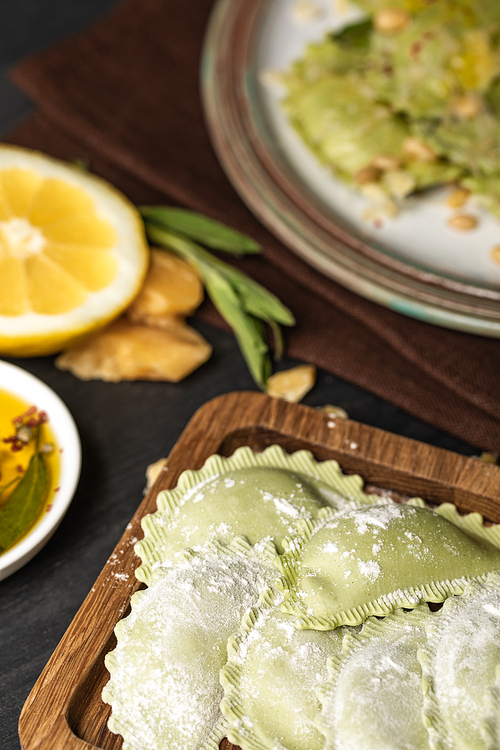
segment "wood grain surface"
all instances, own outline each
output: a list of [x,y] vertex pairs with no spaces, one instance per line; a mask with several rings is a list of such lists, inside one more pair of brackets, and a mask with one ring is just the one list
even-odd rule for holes
[[[22,750],[118,750],[122,744],[121,738],[106,729],[110,707],[101,701],[101,691],[108,678],[103,656],[114,647],[114,626],[127,613],[131,596],[141,585],[133,574],[140,561],[133,549],[135,542],[143,536],[140,523],[143,516],[156,510],[156,497],[159,491],[175,487],[180,473],[187,469],[199,469],[212,453],[230,456],[239,446],[246,445],[257,451],[277,442],[289,453],[302,448],[310,450],[318,460],[335,458],[346,473],[359,473],[372,485],[406,495],[420,496],[433,503],[454,502],[461,512],[477,511],[493,522],[500,522],[500,468],[349,420],[332,420],[326,413],[304,406],[291,404],[258,393],[238,392],[225,395],[208,402],[194,415],[168,457],[167,470],[162,472],[133,517],[121,539],[32,690],[24,706],[19,723]],[[226,750],[235,747],[225,739],[220,748]]]

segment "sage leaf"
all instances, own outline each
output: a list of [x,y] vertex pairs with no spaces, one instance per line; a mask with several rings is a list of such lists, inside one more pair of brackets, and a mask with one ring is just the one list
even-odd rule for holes
[[248,312],[267,322],[274,321],[283,325],[290,326],[295,324],[294,318],[290,310],[284,306],[277,297],[252,279],[248,277],[239,270],[225,264],[224,274],[229,278],[241,297]]
[[30,460],[26,472],[12,493],[10,497],[0,509],[0,553],[14,545],[30,528],[36,520],[42,508],[48,485],[48,473],[42,454],[36,451]]
[[156,206],[144,206],[139,209],[143,218],[152,221],[165,228],[176,232],[184,236],[199,242],[211,248],[237,254],[254,254],[260,252],[260,246],[252,239],[222,224],[203,215],[185,209]]
[[20,477],[16,477],[6,484],[0,487],[0,500],[2,495],[7,489],[8,489],[15,484],[20,481]]
[[284,345],[283,336],[279,325],[273,320],[269,320],[268,323],[271,329],[273,335],[274,343],[274,361],[279,362],[282,358],[284,350]]
[[259,323],[242,309],[241,302],[228,281],[218,274],[209,270],[204,280],[208,294],[218,311],[230,325],[234,332],[239,345],[253,378],[259,386],[264,389],[269,375],[268,348],[265,342],[262,327]]
[[272,369],[261,321],[269,324],[274,335],[276,356],[280,358],[283,346],[279,324],[294,325],[294,319],[290,311],[281,303],[277,297],[240,271],[225,263],[198,244],[174,231],[161,227],[157,223],[146,220],[145,225],[148,238],[152,243],[171,250],[195,266],[199,272],[208,295],[219,312],[233,330],[240,348],[254,380],[260,388],[265,389],[267,381]]
[[343,47],[357,48],[365,49],[369,46],[370,40],[370,35],[373,29],[373,23],[371,19],[359,21],[345,27],[338,32],[330,34],[330,39]]
[[257,282],[247,276],[242,272],[209,253],[205,249],[170,232],[166,232],[146,221],[146,228],[148,237],[152,242],[165,246],[181,255],[187,260],[195,265],[203,276],[203,264],[218,270],[225,276],[238,291],[248,312],[266,321],[273,320],[283,325],[291,326],[296,323],[290,310],[274,295]]

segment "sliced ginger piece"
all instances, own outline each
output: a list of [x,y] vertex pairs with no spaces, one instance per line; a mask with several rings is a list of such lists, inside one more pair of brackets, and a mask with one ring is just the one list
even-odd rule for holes
[[153,248],[151,252],[151,261],[150,268],[143,287],[138,296],[127,311],[127,318],[133,322],[173,330],[178,324],[178,318],[192,314],[201,303],[203,299],[203,285],[195,269],[187,262],[170,252]]
[[267,390],[268,395],[294,403],[299,403],[302,399],[314,385],[316,377],[316,368],[312,365],[301,365],[287,370],[278,372],[269,377],[268,381]]
[[56,365],[59,369],[68,370],[82,380],[99,379],[110,382],[118,382],[124,380],[149,380],[178,382],[206,361],[210,356],[213,347],[195,330],[183,323],[178,323],[177,328],[169,331],[133,324],[122,318],[63,353],[56,361]]

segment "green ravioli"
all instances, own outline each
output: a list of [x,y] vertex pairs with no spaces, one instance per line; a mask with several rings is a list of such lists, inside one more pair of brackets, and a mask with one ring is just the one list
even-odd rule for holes
[[231,741],[245,749],[260,750],[322,750],[325,741],[314,722],[320,707],[315,690],[316,686],[327,678],[326,659],[341,652],[343,635],[358,629],[342,628],[326,632],[296,629],[293,617],[280,611],[278,605],[281,597],[269,591],[263,595],[263,601],[244,618],[240,633],[228,642],[229,661],[220,674],[225,693],[221,708],[228,721],[228,736]]
[[[395,200],[393,211],[407,194],[438,185],[459,181],[481,195],[491,186],[493,191],[483,203],[489,209],[498,211],[495,188],[500,176],[500,3],[489,0],[444,0],[440,2],[425,0],[361,0],[358,4],[368,15],[363,19],[327,35],[321,42],[309,45],[283,76],[287,92],[282,104],[291,124],[316,157],[339,177],[358,186],[368,199],[380,202],[385,194]],[[395,13],[401,25],[390,30],[380,21]],[[478,191],[470,181],[481,185]]]
[[488,736],[492,748],[497,748],[492,739],[499,726],[492,726],[492,700],[498,687],[498,667],[500,660],[500,575],[495,571],[483,582],[474,582],[469,585],[462,596],[449,598],[436,618],[427,626],[428,642],[420,654],[423,672],[425,697],[424,710],[433,747],[454,750],[480,750],[486,747]]
[[390,108],[366,96],[359,81],[335,73],[312,82],[305,80],[302,88],[296,87],[283,104],[292,124],[321,161],[329,166],[338,174],[346,179],[352,179],[357,172],[368,165],[373,157],[381,153],[396,156],[400,155],[403,141],[410,134],[407,126],[401,118],[395,116]]
[[273,539],[281,552],[281,540],[293,532],[293,523],[300,519],[311,518],[323,506],[338,508],[374,501],[362,491],[361,477],[343,475],[336,461],[316,462],[308,451],[301,451],[289,456],[278,446],[272,446],[259,455],[248,448],[240,448],[228,459],[217,456],[210,457],[200,472],[187,471],[183,473],[175,490],[160,493],[157,500],[159,510],[141,521],[146,536],[135,548],[143,563],[136,573],[139,579],[148,583],[155,566],[173,560],[186,547],[197,548],[211,538],[227,544],[237,535],[244,535],[252,545],[265,538]]
[[269,587],[274,575],[268,559],[277,553],[271,544],[258,550],[251,548],[242,538],[237,538],[228,548],[210,545],[199,553],[187,553],[177,565],[155,570],[150,587],[132,596],[132,613],[116,625],[117,647],[106,656],[106,664],[111,676],[103,691],[103,700],[113,706],[108,728],[124,737],[124,750],[216,750],[227,729],[219,707],[222,691],[219,681],[219,671],[227,659],[226,645],[228,637],[236,633],[243,614],[258,601],[260,593]]
[[297,527],[301,535],[288,541],[288,551],[276,562],[283,574],[280,584],[285,593],[284,610],[301,617],[302,627],[328,629],[343,624],[355,625],[371,615],[385,615],[398,607],[413,607],[422,601],[440,602],[452,594],[462,593],[470,578],[485,577],[491,570],[500,569],[500,549],[493,544],[498,538],[497,529],[484,529],[476,513],[471,521],[455,524],[445,505],[445,512],[450,518],[424,507],[394,504],[390,505],[354,508],[335,513],[328,510],[321,511],[317,520],[298,522]]
[[342,653],[330,659],[328,664],[330,678],[318,691],[322,707],[317,723],[325,737],[324,750],[350,750],[357,748],[368,750],[427,750],[429,746],[427,731],[422,720],[423,700],[421,667],[416,653],[427,641],[425,624],[434,617],[425,604],[410,612],[397,610],[384,619],[371,618],[364,623],[361,633],[347,636],[344,640]]
[[485,742],[485,750],[497,750],[500,746],[500,664],[496,665],[496,674],[494,686],[488,691],[485,700],[486,710],[484,722],[482,726],[482,732]]

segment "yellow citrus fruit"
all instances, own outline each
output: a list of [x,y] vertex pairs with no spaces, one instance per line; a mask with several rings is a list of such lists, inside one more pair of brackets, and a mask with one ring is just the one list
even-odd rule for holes
[[12,356],[34,356],[54,353],[91,331],[101,327],[124,310],[141,290],[149,262],[149,251],[141,218],[133,205],[118,191],[104,181],[69,165],[36,152],[0,144],[0,354]]

